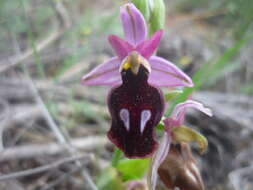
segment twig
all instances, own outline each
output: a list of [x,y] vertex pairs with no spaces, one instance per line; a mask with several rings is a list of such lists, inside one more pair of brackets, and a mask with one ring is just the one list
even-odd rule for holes
[[7,114],[10,116],[5,118],[9,118],[0,126],[3,128],[9,127],[14,125],[19,124],[27,123],[27,119],[28,120],[34,121],[41,117],[41,112],[38,107],[32,106],[31,107],[28,103],[27,105],[21,105],[13,107],[11,107],[11,113]]
[[[55,155],[63,152],[66,150],[66,146],[62,144],[54,143],[49,143],[47,144],[34,144],[18,146],[10,148],[5,148],[3,152],[2,150],[0,153],[0,162],[7,161],[14,159],[16,160],[23,159],[29,159],[43,156],[48,155]],[[72,139],[70,142],[75,148],[87,151],[91,150],[98,147],[104,147],[106,143],[108,143],[107,137],[103,136],[88,136],[90,137]]]
[[53,6],[55,9],[57,13],[59,22],[59,29],[53,33],[43,40],[37,43],[34,48],[29,49],[25,51],[25,52],[21,54],[21,53],[18,54],[13,57],[8,58],[7,61],[10,64],[6,64],[6,61],[0,61],[0,65],[2,65],[2,67],[0,67],[0,74],[15,66],[16,66],[21,63],[24,62],[34,54],[34,50],[35,48],[38,53],[44,49],[49,45],[56,40],[64,33],[65,29],[69,28],[71,25],[71,21],[67,10],[63,4],[61,3],[63,2],[58,1],[54,2],[53,0]]
[[[0,74],[16,66],[21,63],[25,63],[27,59],[31,57],[34,53],[33,49],[29,49],[24,52],[24,53],[16,55],[7,59],[8,60],[0,61],[1,68],[0,66]],[[49,45],[56,40],[63,34],[64,30],[62,29],[59,30],[53,33],[46,38],[39,42],[35,45],[35,49],[39,52],[46,48]],[[8,63],[8,64],[6,63],[7,61]]]
[[8,181],[0,183],[0,189],[7,190],[11,189],[12,190],[25,190],[23,186],[16,180],[10,180],[12,181]]
[[[67,100],[70,96],[76,96],[84,98],[88,100],[92,103],[96,103],[93,105],[95,106],[99,104],[99,106],[104,106],[104,101],[102,97],[106,96],[105,90],[101,89],[96,89],[97,94],[93,91],[84,86],[80,89],[80,84],[77,82],[73,83],[77,85],[63,83],[55,83],[51,81],[43,80],[33,80],[34,84],[35,82],[36,87],[43,97],[48,97],[51,99],[58,101],[63,101]],[[1,97],[6,100],[10,100],[30,102],[33,100],[33,96],[30,91],[26,81],[22,80],[16,81],[10,78],[8,78],[0,81],[0,97]],[[70,85],[71,85],[72,91],[69,90]],[[101,110],[100,107],[99,110]]]
[[[78,154],[76,150],[70,143],[68,140],[63,134],[52,118],[43,101],[38,92],[26,69],[25,70],[27,77],[27,79],[30,85],[32,93],[33,93],[36,101],[42,110],[43,113],[47,121],[49,126],[54,133],[59,143],[64,144],[65,144],[68,151],[71,154],[77,155]],[[98,190],[91,178],[85,170],[84,171],[83,169],[82,174],[84,178],[87,182],[92,190]],[[76,160],[75,163],[78,167],[82,167],[80,166],[82,165],[80,161]]]
[[71,162],[82,159],[86,158],[85,162],[86,161],[87,162],[88,155],[80,155],[78,156],[74,156],[62,159],[63,160],[59,160],[50,164],[35,168],[22,171],[9,174],[0,176],[0,181],[10,180],[13,179],[28,176],[40,173],[57,168],[61,165],[65,163]]
[[43,101],[38,92],[38,91],[35,86],[33,82],[29,76],[28,72],[27,74],[27,79],[30,86],[30,88],[38,105],[41,109],[45,118],[46,118],[46,123],[47,121],[48,125],[54,133],[56,137],[59,142],[59,143],[63,144],[67,144],[67,142],[65,138],[56,124],[50,114]]
[[5,100],[0,99],[0,106],[2,113],[0,113],[0,151],[4,149],[3,145],[3,141],[2,136],[3,138],[3,132],[5,128],[7,122],[10,114],[10,112],[8,104]]
[[[26,77],[32,92],[36,101],[38,105],[41,109],[46,120],[49,126],[55,135],[59,143],[63,145],[66,145],[68,151],[72,156],[72,154],[76,155],[78,154],[74,147],[72,147],[72,146],[68,140],[63,134],[52,118],[43,101],[39,94],[37,89],[34,84],[26,68],[24,66],[24,70],[26,74]],[[16,65],[22,61],[26,58],[29,57],[34,54],[35,50],[37,52],[44,48],[45,48],[46,45],[55,40],[51,40],[59,36],[60,35],[54,35],[53,38],[50,38],[38,47],[35,45],[32,50],[29,50],[25,55],[25,56],[20,53],[20,51],[17,51],[18,59],[18,61],[13,61],[11,65]],[[63,19],[67,19],[66,14],[67,16],[67,12],[66,10],[62,4],[56,3],[55,5],[57,11]],[[83,169],[82,174],[84,178],[89,185],[92,190],[97,190],[97,188],[85,170],[84,171]],[[80,168],[82,164],[79,160],[75,160],[75,164]],[[0,70],[0,74],[2,70],[3,71],[8,70],[9,66],[8,67],[4,67],[4,69]],[[58,30],[60,31],[56,34],[62,34],[64,30]],[[20,50],[20,48],[16,46],[15,50]],[[67,25],[66,23],[65,27],[69,27]]]
[[71,25],[72,24],[71,21],[69,14],[63,3],[60,1],[51,1],[53,4],[53,8],[54,6],[57,13],[60,23],[64,28],[69,28]]
[[44,188],[43,186],[40,190],[51,190],[52,188],[60,183],[68,177],[72,175],[73,173],[77,172],[82,168],[80,167],[76,167],[74,168],[70,171],[61,175],[60,177],[53,181],[47,184],[46,183]]

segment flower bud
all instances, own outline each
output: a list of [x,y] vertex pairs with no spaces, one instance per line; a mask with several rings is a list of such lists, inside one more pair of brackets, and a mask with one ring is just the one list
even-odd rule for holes
[[150,15],[150,11],[149,0],[132,0],[132,3],[140,10],[144,17],[147,22],[149,21]]
[[159,173],[160,178],[165,185],[167,187],[172,189],[177,187],[181,190],[204,190],[204,187],[202,179],[199,171],[196,165],[196,162],[192,155],[190,147],[187,143],[181,143],[179,144],[172,144],[169,152],[166,158],[160,166],[158,170],[158,175]]
[[151,0],[152,2],[151,10],[150,23],[150,30],[149,30],[151,35],[156,31],[164,28],[165,20],[165,16],[166,12],[165,7],[164,0]]

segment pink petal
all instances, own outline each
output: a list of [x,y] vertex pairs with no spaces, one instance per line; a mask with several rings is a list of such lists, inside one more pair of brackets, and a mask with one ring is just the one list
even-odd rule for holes
[[149,57],[153,55],[157,48],[160,42],[163,32],[163,30],[158,30],[151,38],[138,45],[136,49],[137,49],[137,51],[141,53],[142,56],[148,59]]
[[118,58],[114,57],[96,67],[90,72],[82,77],[82,79],[81,83],[84,85],[113,85],[120,84],[121,82],[121,77],[119,71],[119,67],[121,63],[121,62]]
[[145,189],[145,183],[143,181],[137,180],[132,180],[134,181],[130,181],[127,185],[127,190],[144,189]]
[[110,35],[108,38],[109,42],[116,53],[120,59],[122,59],[126,57],[131,50],[133,50],[133,46],[129,44],[129,43],[118,37],[114,35]]
[[181,125],[180,124],[178,120],[175,120],[169,117],[165,119],[164,118],[163,122],[165,126],[165,130],[168,131],[169,130],[170,131],[173,127]]
[[199,102],[191,100],[188,100],[184,102],[177,105],[174,109],[171,115],[171,118],[178,121],[179,123],[179,125],[183,123],[185,112],[186,108],[193,108],[197,109],[202,112],[208,115],[208,116],[212,116],[212,111],[208,108],[206,108]]
[[171,142],[171,137],[170,133],[165,132],[161,143],[160,144],[157,151],[154,156],[152,160],[150,173],[148,177],[149,188],[152,190],[155,190],[158,176],[157,174],[159,166],[160,166],[165,159],[169,151]]
[[146,39],[147,33],[147,28],[144,17],[143,16],[140,11],[136,8],[134,4],[130,3],[126,3],[128,4],[123,5],[120,10],[120,13],[123,26],[125,37],[128,42],[134,45],[136,45],[142,42]]
[[149,60],[151,67],[152,70],[150,75],[149,78],[149,83],[158,86],[167,86],[171,87],[180,86],[185,86],[192,87],[193,85],[191,78],[188,76],[174,64],[160,57],[155,56],[151,56]]

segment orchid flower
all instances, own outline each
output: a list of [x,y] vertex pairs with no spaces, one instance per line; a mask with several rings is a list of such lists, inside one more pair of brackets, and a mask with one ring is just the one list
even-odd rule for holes
[[82,78],[82,84],[87,85],[106,85],[113,86],[107,98],[109,110],[112,118],[112,125],[107,135],[111,142],[124,152],[125,156],[129,158],[141,158],[151,156],[158,146],[157,142],[154,138],[155,133],[154,128],[160,121],[164,111],[164,98],[162,92],[158,87],[161,86],[193,86],[192,80],[182,71],[170,62],[162,58],[153,55],[159,44],[163,31],[159,30],[149,39],[147,39],[147,27],[143,16],[137,8],[131,3],[127,3],[121,7],[120,12],[122,22],[125,36],[125,40],[113,35],[109,35],[109,42],[117,55],[95,68],[89,73]]
[[127,3],[120,8],[120,14],[125,36],[125,40],[122,39],[115,35],[110,35],[108,39],[117,56],[110,58],[109,60],[95,68],[90,72],[82,77],[82,84],[87,85],[107,85],[111,86],[123,83],[122,82],[121,75],[119,71],[120,66],[125,58],[132,52],[135,51],[148,61],[151,66],[151,72],[148,79],[148,82],[153,85],[160,86],[193,86],[192,80],[188,76],[172,63],[160,57],[156,56],[152,56],[156,50],[160,42],[163,30],[159,30],[149,39],[147,39],[147,26],[143,16],[133,3]]
[[122,67],[120,68],[123,84],[113,88],[108,95],[108,105],[112,120],[111,128],[107,134],[109,139],[119,148],[124,152],[126,157],[131,158],[142,158],[151,156],[157,147],[157,143],[154,137],[154,127],[159,123],[164,111],[164,98],[160,89],[150,85],[148,82],[148,76],[149,78],[151,68],[148,62],[136,52],[132,52],[123,63]]
[[212,113],[210,109],[204,107],[201,103],[192,100],[188,100],[184,102],[177,105],[174,109],[170,117],[163,120],[163,122],[165,126],[165,132],[161,143],[157,151],[152,160],[150,174],[148,178],[150,189],[155,190],[158,174],[157,176],[157,172],[160,166],[164,161],[166,158],[170,156],[170,147],[172,142],[186,142],[197,141],[199,144],[201,152],[206,148],[207,144],[207,142],[205,138],[201,135],[195,131],[184,126],[183,126],[185,115],[186,108],[194,108],[204,113],[209,116],[212,116]]

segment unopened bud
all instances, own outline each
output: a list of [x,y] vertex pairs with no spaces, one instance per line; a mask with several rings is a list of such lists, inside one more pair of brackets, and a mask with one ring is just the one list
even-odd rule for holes
[[150,11],[149,0],[132,0],[132,3],[140,10],[144,17],[147,22],[149,21],[150,15]]
[[166,186],[167,187],[172,189],[176,188],[176,187],[181,189],[179,190],[204,190],[204,187],[202,179],[199,171],[196,165],[196,162],[192,155],[190,147],[187,143],[182,143],[178,144],[172,144],[169,152],[166,158],[160,166],[158,170],[158,173],[162,181]]
[[150,19],[150,30],[149,30],[151,35],[155,32],[160,29],[163,29],[165,24],[165,18],[166,12],[165,7],[164,0],[152,0],[151,12]]

